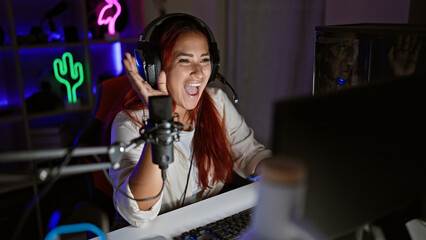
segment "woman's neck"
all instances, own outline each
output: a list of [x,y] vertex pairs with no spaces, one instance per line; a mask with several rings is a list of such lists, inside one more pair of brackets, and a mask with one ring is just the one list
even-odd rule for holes
[[[190,111],[189,111],[185,109],[177,109],[176,108],[175,113],[178,114],[178,121],[185,125],[193,123],[192,122],[192,120],[190,118]],[[187,128],[183,129],[185,130],[190,130],[191,128],[189,127]]]

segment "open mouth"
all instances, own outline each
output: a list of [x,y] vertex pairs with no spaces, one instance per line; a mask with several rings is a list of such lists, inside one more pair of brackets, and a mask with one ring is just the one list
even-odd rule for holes
[[192,96],[196,96],[197,95],[199,90],[199,85],[200,87],[201,83],[193,83],[189,84],[186,84],[185,86],[185,90],[188,94]]

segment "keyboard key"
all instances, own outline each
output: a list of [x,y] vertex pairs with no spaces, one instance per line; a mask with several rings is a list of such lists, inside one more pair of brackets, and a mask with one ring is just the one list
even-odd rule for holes
[[207,233],[205,233],[200,236],[194,239],[199,240],[218,240],[218,238],[206,232]]
[[180,239],[187,240],[185,239],[206,240],[216,240],[220,239],[225,240],[231,240],[238,239],[242,231],[246,229],[250,223],[251,218],[252,214],[252,209],[248,209],[233,215],[197,228],[189,230],[188,232],[185,232],[180,235],[173,238],[174,240]]

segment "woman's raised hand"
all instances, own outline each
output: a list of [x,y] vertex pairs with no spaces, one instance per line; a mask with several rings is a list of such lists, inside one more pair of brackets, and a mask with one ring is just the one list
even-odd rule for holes
[[127,73],[128,78],[131,85],[136,92],[143,103],[148,107],[148,99],[150,96],[165,95],[169,95],[166,87],[166,75],[164,71],[160,72],[157,83],[158,89],[153,89],[149,84],[149,83],[142,78],[137,69],[136,60],[131,54],[126,52],[125,54],[126,58],[123,60],[123,64]]
[[393,71],[396,76],[404,76],[412,74],[415,72],[418,57],[421,47],[422,43],[417,37],[409,35],[404,36],[400,35],[397,40],[397,41],[391,48],[388,53],[388,57],[389,63]]

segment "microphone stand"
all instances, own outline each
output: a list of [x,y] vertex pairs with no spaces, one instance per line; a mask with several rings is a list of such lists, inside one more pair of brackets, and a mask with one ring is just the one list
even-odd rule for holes
[[[63,158],[65,159],[59,167],[47,168],[38,169],[37,174],[38,179],[44,181],[49,178],[53,178],[37,196],[28,204],[14,233],[13,239],[17,239],[25,222],[28,218],[32,208],[47,193],[54,183],[60,176],[74,174],[78,174],[92,171],[103,170],[110,168],[116,169],[120,167],[121,160],[124,153],[128,152],[143,143],[150,143],[160,145],[170,145],[174,141],[179,141],[179,134],[184,128],[182,123],[171,120],[155,124],[155,126],[149,129],[145,128],[140,128],[140,137],[133,139],[129,144],[115,143],[110,146],[90,147],[80,147],[64,149],[56,149],[10,152],[4,153],[0,153],[0,163],[28,162],[38,160],[45,160]],[[93,156],[96,155],[109,155],[109,162],[89,164],[84,164],[67,166],[69,161],[72,157],[87,156]],[[138,201],[143,201],[155,198],[162,192],[166,176],[165,171],[170,162],[157,163],[162,170],[163,186],[159,194],[153,197],[144,199],[134,199]],[[17,180],[20,178],[27,180],[29,176],[15,176],[11,178]],[[7,176],[2,176],[0,180],[9,180]]]
[[[129,144],[115,143],[109,146],[89,147],[83,147],[56,149],[34,150],[0,153],[0,164],[3,163],[28,162],[36,160],[46,161],[52,159],[64,158],[66,156],[73,157],[77,157],[99,155],[108,155],[110,161],[108,162],[75,165],[59,167],[54,167],[50,169],[46,168],[39,169],[37,173],[39,180],[45,181],[47,178],[52,177],[84,173],[94,171],[103,170],[111,168],[115,169],[119,168],[123,154],[131,150],[144,143],[152,143],[163,144],[165,140],[169,145],[171,141],[180,139],[178,134],[183,130],[183,125],[178,122],[164,122],[154,128],[146,129],[142,132],[140,132],[141,136],[132,140]],[[0,182],[7,180],[7,177],[0,178]],[[21,177],[16,176],[11,179],[16,180]],[[22,179],[28,179],[27,177],[21,176]],[[169,131],[164,132],[168,127]]]
[[23,151],[0,153],[0,163],[17,162],[27,162],[37,160],[41,160],[46,161],[52,159],[64,158],[65,156],[76,157],[98,155],[109,155],[110,162],[65,166],[60,169],[56,167],[49,169],[43,168],[38,171],[38,179],[44,181],[50,176],[77,174],[111,168],[111,167],[115,169],[119,167],[122,156],[125,152],[131,150],[123,144],[114,144],[110,146],[88,147],[55,149],[51,149],[27,151]]

